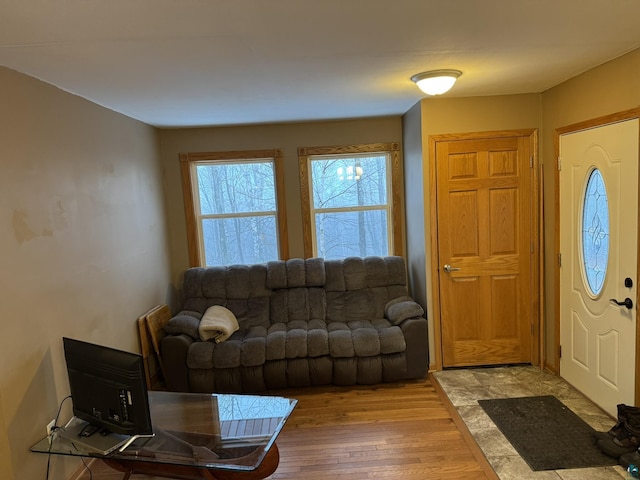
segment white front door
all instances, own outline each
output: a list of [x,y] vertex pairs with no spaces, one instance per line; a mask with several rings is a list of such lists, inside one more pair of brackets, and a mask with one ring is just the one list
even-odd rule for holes
[[560,342],[561,346],[560,375],[605,410],[615,416],[617,403],[634,404],[636,321],[638,202],[638,154],[639,120],[633,119],[560,136],[560,249],[561,257],[560,280]]

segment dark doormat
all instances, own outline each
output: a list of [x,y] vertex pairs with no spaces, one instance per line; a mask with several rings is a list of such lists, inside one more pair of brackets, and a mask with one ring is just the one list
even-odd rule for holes
[[477,401],[533,471],[611,466],[617,464],[616,460],[602,453],[595,443],[594,429],[586,423],[554,396],[529,397],[483,400]]

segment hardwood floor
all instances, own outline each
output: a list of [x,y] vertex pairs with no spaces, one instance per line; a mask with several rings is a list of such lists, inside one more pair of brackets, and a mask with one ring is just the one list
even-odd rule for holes
[[[331,479],[367,480],[371,479],[438,480],[469,478],[480,480],[494,480],[498,478],[490,467],[450,403],[428,378],[420,381],[397,384],[387,384],[368,387],[317,387],[268,393],[298,398],[299,403],[277,440],[280,451],[280,465],[270,479],[304,480]],[[122,476],[94,463],[91,468],[94,480],[112,480]],[[77,480],[89,480],[89,474],[85,471]],[[141,480],[150,477],[132,477]]]

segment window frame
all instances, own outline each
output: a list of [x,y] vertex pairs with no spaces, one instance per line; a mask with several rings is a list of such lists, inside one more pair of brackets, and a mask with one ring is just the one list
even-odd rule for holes
[[387,181],[390,186],[388,199],[389,209],[391,217],[389,221],[392,233],[390,255],[402,256],[404,251],[403,216],[403,189],[400,159],[400,147],[398,142],[385,143],[362,144],[339,146],[311,147],[298,147],[298,156],[300,181],[304,255],[308,258],[317,256],[318,252],[314,241],[315,219],[312,219],[312,194],[311,171],[309,167],[310,157],[319,156],[336,156],[374,154],[389,154],[390,164]]
[[269,150],[255,150],[181,153],[179,157],[182,181],[189,260],[190,267],[205,267],[205,259],[203,250],[204,246],[200,224],[201,213],[199,209],[199,202],[194,196],[194,182],[196,178],[196,168],[199,164],[216,162],[227,163],[232,161],[237,162],[272,159],[274,165],[276,205],[276,216],[279,258],[285,260],[289,258],[289,245],[287,231],[286,208],[284,177],[284,159],[282,150],[277,149]]

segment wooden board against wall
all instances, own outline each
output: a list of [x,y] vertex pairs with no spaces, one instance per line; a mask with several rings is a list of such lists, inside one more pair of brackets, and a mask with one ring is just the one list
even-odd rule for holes
[[171,311],[167,305],[159,305],[154,307],[138,318],[138,327],[140,338],[141,353],[144,359],[147,388],[150,390],[159,390],[164,389],[164,369],[160,349],[160,343],[165,334],[163,328],[171,317]]

